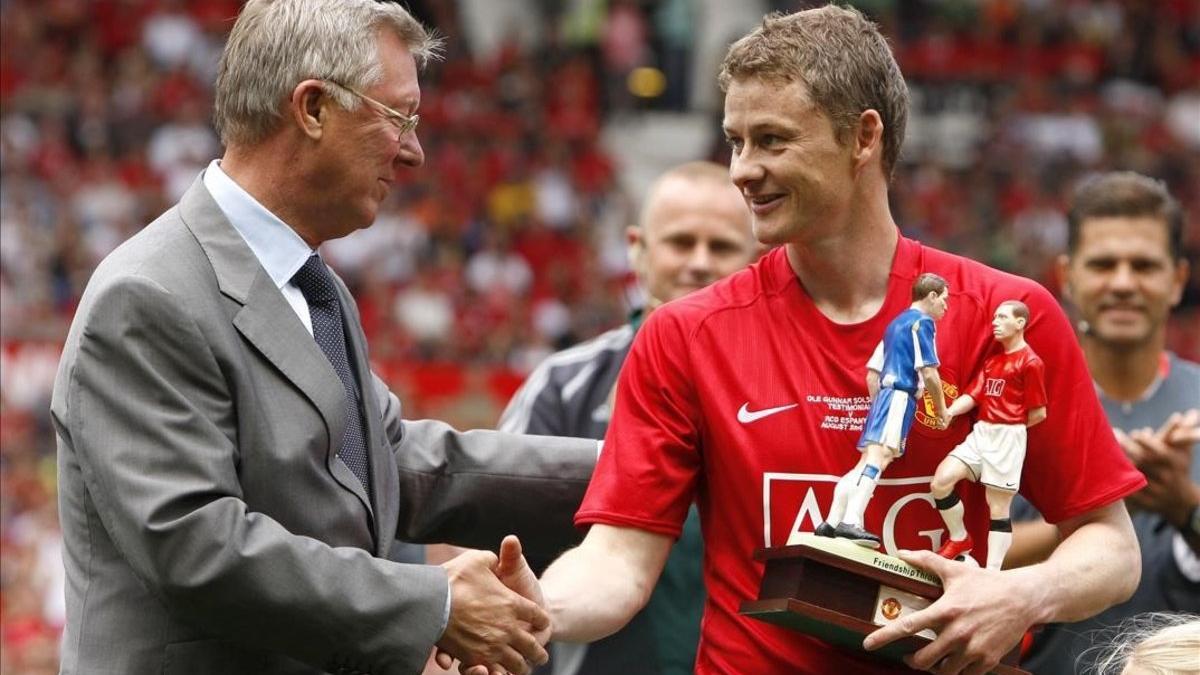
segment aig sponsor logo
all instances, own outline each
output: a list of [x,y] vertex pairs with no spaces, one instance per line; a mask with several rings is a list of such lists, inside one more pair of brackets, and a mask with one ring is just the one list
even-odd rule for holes
[[999,397],[1002,395],[1005,385],[1005,380],[1000,378],[987,378],[985,384],[985,392],[988,397]]
[[[867,512],[867,528],[881,535],[885,552],[894,556],[901,549],[921,549],[938,550],[946,533],[943,522],[928,491],[931,475],[900,478],[884,478],[879,482]],[[833,491],[840,476],[824,474],[763,473],[763,546],[784,546],[793,533],[814,531],[817,525],[825,519],[832,501]]]

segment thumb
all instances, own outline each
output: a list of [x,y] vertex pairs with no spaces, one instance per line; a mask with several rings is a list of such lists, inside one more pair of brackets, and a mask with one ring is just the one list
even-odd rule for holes
[[514,535],[507,535],[502,542],[499,553],[499,563],[497,574],[502,578],[512,574],[520,570],[525,563],[522,553],[522,548],[519,539]]

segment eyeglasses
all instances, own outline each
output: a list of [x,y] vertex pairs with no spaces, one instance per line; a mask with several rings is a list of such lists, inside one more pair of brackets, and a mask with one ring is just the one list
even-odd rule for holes
[[417,128],[420,118],[419,114],[406,115],[351,87],[326,78],[324,81],[339,87],[374,105],[383,116],[398,132],[397,140]]

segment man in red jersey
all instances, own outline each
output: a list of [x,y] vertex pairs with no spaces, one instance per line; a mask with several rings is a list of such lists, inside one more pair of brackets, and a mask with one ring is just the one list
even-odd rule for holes
[[[604,448],[576,522],[591,527],[583,543],[554,562],[540,580],[556,639],[590,641],[616,631],[646,602],[693,499],[698,504],[705,541],[706,608],[696,668],[697,674],[894,673],[897,665],[738,614],[740,602],[757,597],[764,567],[752,559],[755,548],[784,545],[792,532],[811,532],[831,505],[834,486],[852,460],[869,404],[864,368],[890,320],[911,304],[911,284],[924,271],[939,274],[953,287],[956,300],[936,331],[939,372],[950,400],[981,367],[994,342],[985,332],[997,303],[1018,298],[1031,308],[1028,338],[1055,368],[1047,374],[1047,393],[1073,412],[1049,419],[1031,432],[1022,491],[1060,529],[1064,542],[1044,564],[1003,573],[937,557],[946,530],[927,490],[937,465],[970,431],[964,420],[943,429],[929,400],[918,405],[904,457],[878,485],[865,514],[865,525],[881,534],[883,549],[941,577],[945,591],[937,602],[868,636],[863,647],[870,650],[931,627],[939,637],[908,658],[912,667],[946,673],[982,673],[999,661],[1031,624],[1089,615],[1128,596],[1140,572],[1135,540],[1122,499],[1145,483],[1114,442],[1066,319],[1052,296],[1037,284],[901,238],[888,206],[888,184],[902,141],[908,102],[906,86],[882,34],[856,10],[828,6],[784,16],[773,15],[729,49],[719,80],[726,93],[723,128],[732,150],[730,174],[753,214],[756,238],[776,248],[750,267],[656,310],[638,333],[621,374]],[[986,542],[987,510],[982,488],[973,483],[963,490],[967,531]],[[513,575],[530,596],[537,591],[528,575]]]
[[988,358],[965,392],[946,411],[945,425],[979,405],[979,417],[970,434],[939,464],[930,487],[937,507],[949,530],[950,538],[937,552],[944,558],[955,559],[971,551],[974,543],[963,524],[964,508],[954,486],[963,479],[983,484],[990,517],[988,539],[987,568],[999,571],[1012,540],[1011,503],[1020,485],[1021,473],[1026,453],[1027,430],[1046,419],[1045,366],[1023,338],[1030,317],[1028,307],[1019,300],[1008,300],[997,306],[992,323],[994,339],[1004,348],[1002,352]]

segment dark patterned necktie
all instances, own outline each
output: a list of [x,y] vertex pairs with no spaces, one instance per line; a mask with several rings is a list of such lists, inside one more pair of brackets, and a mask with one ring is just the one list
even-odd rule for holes
[[313,332],[313,337],[332,365],[344,387],[347,421],[338,454],[365,487],[370,498],[371,493],[363,417],[358,387],[348,361],[346,340],[342,318],[342,313],[335,282],[327,267],[317,254],[312,254],[292,278],[292,282],[298,287],[308,303]]

